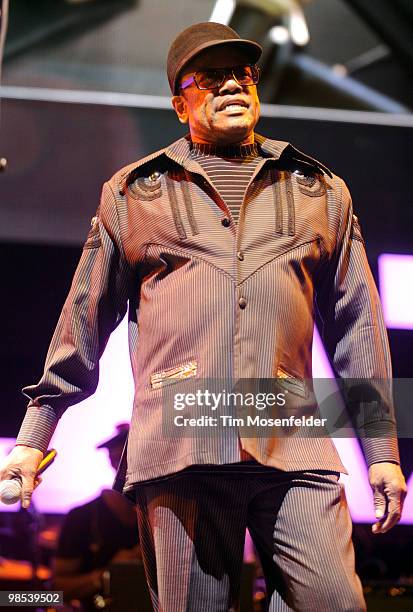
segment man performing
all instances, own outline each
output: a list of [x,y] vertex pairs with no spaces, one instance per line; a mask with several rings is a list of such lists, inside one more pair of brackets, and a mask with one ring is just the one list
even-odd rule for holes
[[[27,507],[33,490],[35,470],[65,409],[95,392],[99,360],[111,332],[128,310],[130,351],[136,391],[128,441],[114,487],[136,502],[142,552],[154,609],[164,612],[217,612],[237,609],[245,532],[248,527],[261,561],[266,580],[269,611],[366,610],[361,585],[355,569],[350,516],[339,474],[346,471],[329,437],[245,436],[240,428],[223,437],[211,435],[164,436],[163,392],[198,379],[256,379],[287,378],[292,382],[312,379],[313,312],[319,312],[323,340],[338,378],[391,379],[390,353],[378,295],[367,260],[362,237],[345,182],[320,163],[287,143],[254,133],[260,110],[257,92],[259,44],[242,39],[229,27],[211,22],[192,25],[175,38],[168,55],[167,72],[178,120],[189,125],[190,135],[118,171],[103,187],[102,196],[47,355],[44,373],[39,383],[22,390],[31,399],[14,448],[3,467],[1,478],[20,473],[23,483],[22,502]],[[372,435],[381,428],[366,422],[362,442],[376,507],[375,533],[384,533],[399,520],[406,488],[399,464],[397,437]],[[395,427],[391,409],[382,411],[379,424]]]

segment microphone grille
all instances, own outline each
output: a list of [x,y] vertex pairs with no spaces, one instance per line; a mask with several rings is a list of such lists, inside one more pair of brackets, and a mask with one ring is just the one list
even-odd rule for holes
[[20,500],[21,490],[22,489],[20,480],[16,479],[12,479],[10,480],[6,480],[0,483],[0,499],[4,504],[9,505],[16,503]]

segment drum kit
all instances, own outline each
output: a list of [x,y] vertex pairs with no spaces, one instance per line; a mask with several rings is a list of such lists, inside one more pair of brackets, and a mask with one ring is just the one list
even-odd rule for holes
[[[46,559],[52,556],[54,550],[56,549],[58,536],[58,526],[52,526],[41,530],[36,535],[35,542],[32,543],[30,550],[33,551],[33,544],[34,543],[34,553],[30,554],[30,560],[17,559],[4,556],[0,556],[0,591],[30,591],[51,590],[50,584],[52,573],[50,568],[46,564],[37,562],[39,558]],[[0,527],[0,534],[1,541],[10,555],[14,551],[12,547],[16,537],[15,530],[9,527]]]
[[[52,572],[50,566],[43,563],[39,564],[33,561],[9,558],[0,555],[0,591],[44,591],[53,590],[51,581],[52,577]],[[59,525],[50,525],[38,531],[35,541],[37,551],[36,558],[40,557],[48,560],[53,556],[57,548],[59,529]],[[40,608],[41,611],[54,612],[73,612],[76,610],[81,610],[80,601],[78,609],[74,606],[75,602],[71,602],[71,605],[60,606],[57,608],[52,607]],[[8,527],[0,527],[0,541],[4,542],[7,541],[12,542],[15,535],[14,530]],[[27,612],[31,610],[37,612],[39,608],[24,607]],[[10,608],[0,608],[6,610]]]

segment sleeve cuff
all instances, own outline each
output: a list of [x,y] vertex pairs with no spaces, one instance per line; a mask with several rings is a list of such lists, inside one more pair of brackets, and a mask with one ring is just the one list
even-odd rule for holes
[[58,423],[58,419],[52,407],[48,405],[33,405],[29,404],[24,418],[15,442],[16,445],[20,444],[36,448],[44,453],[47,451],[51,439]]
[[392,462],[400,464],[400,459],[397,438],[373,438],[362,438],[361,441],[366,461],[368,467],[374,463],[383,462]]

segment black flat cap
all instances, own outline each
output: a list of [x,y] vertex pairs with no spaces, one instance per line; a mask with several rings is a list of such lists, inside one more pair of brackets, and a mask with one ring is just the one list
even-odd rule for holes
[[114,436],[96,446],[97,449],[103,448],[107,448],[109,449],[114,447],[119,446],[124,444],[128,435],[129,429],[129,423],[121,423],[116,426],[117,432]]
[[181,32],[172,43],[168,53],[167,62],[167,74],[170,87],[173,94],[177,95],[177,82],[179,74],[185,65],[200,52],[211,47],[232,45],[237,47],[245,53],[251,63],[256,63],[262,52],[261,46],[257,43],[251,40],[243,39],[230,27],[219,23],[211,22],[201,22],[190,26]]

